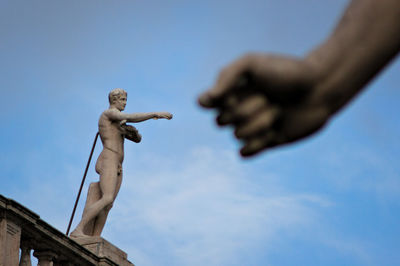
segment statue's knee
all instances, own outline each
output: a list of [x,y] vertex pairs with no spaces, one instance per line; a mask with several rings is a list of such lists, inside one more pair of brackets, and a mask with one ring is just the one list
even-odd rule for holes
[[105,195],[104,197],[103,195],[103,199],[104,201],[106,206],[108,207],[110,204],[112,207],[114,199],[114,198],[113,196],[109,196]]

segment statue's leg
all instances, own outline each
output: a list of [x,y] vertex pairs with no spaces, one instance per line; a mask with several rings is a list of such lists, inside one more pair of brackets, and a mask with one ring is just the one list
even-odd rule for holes
[[[94,224],[93,229],[93,236],[100,236],[104,227],[108,214],[112,206],[111,204],[110,206],[104,209],[97,217]],[[116,188],[114,197],[114,201],[115,199],[120,189],[120,188],[122,181],[122,165],[120,165],[118,171]]]
[[84,236],[83,230],[88,223],[93,219],[94,219],[106,208],[113,205],[112,204],[115,198],[114,197],[118,180],[118,167],[119,163],[118,158],[111,150],[110,152],[111,154],[102,158],[101,167],[98,171],[100,175],[100,189],[102,193],[101,199],[92,204],[87,206],[82,216],[82,219],[76,228],[71,234],[72,237]]
[[[88,191],[85,207],[83,213],[85,213],[89,207],[90,206],[99,200],[100,200],[102,194],[100,188],[99,182],[94,182],[90,184]],[[83,229],[83,233],[86,235],[93,235],[93,230],[96,219],[95,217],[94,219],[90,220]]]

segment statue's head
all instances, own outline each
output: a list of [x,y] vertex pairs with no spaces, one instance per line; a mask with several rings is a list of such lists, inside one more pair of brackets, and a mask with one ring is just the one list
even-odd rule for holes
[[124,90],[120,88],[115,88],[117,89],[113,89],[109,94],[109,101],[110,105],[114,105],[118,109],[121,111],[125,109],[126,102],[127,98],[127,92]]

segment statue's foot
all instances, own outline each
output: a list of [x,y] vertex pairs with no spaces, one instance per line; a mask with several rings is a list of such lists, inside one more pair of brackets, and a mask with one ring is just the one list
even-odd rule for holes
[[79,230],[80,229],[76,229],[72,232],[71,232],[70,236],[71,238],[75,238],[88,237],[89,235],[84,234],[83,231]]

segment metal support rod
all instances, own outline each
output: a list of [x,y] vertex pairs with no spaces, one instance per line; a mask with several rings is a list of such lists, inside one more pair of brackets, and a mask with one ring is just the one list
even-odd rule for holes
[[75,203],[71,216],[66,233],[67,237],[68,236],[70,229],[74,216],[76,209],[81,193],[86,177],[87,173],[91,160],[95,147],[99,134],[97,131],[94,141],[90,154],[86,167],[81,184],[79,190]]

